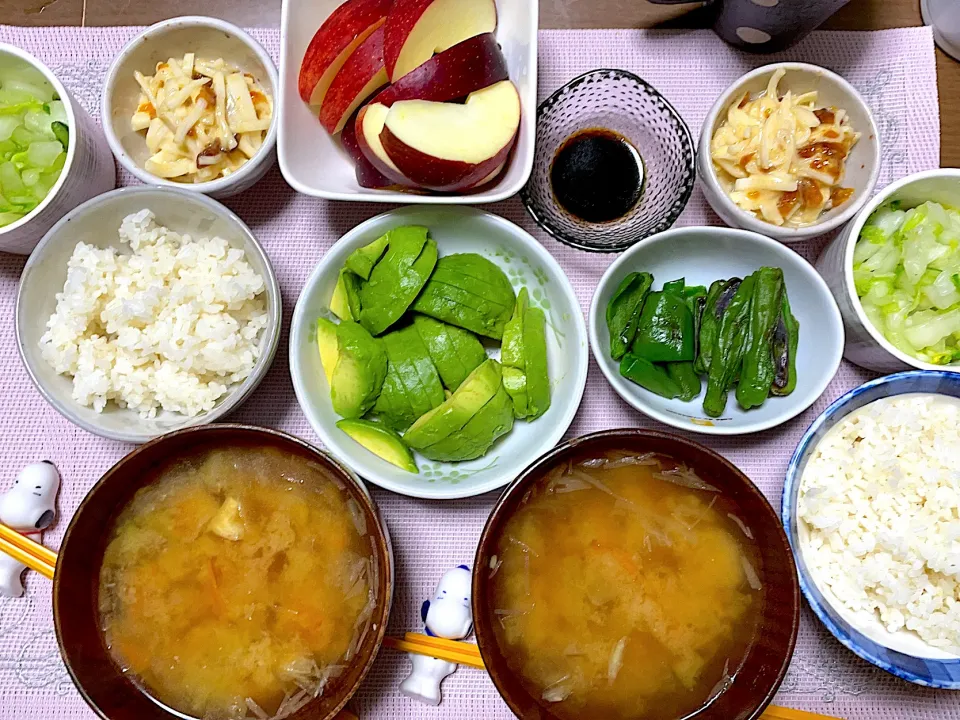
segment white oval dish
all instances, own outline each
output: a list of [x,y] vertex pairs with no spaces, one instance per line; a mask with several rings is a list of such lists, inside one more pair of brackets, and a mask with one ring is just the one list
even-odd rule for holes
[[[568,279],[548,251],[525,231],[503,218],[473,208],[414,206],[394,210],[369,219],[344,235],[316,266],[301,293],[293,315],[290,334],[290,371],[300,407],[323,444],[361,477],[381,487],[410,496],[433,499],[452,499],[477,495],[500,488],[513,480],[524,468],[561,439],[577,413],[585,386],[588,364],[587,335],[581,309]],[[418,456],[419,475],[404,471],[374,455],[336,427],[337,417],[332,408],[329,386],[322,369],[316,341],[316,318],[326,314],[340,270],[350,252],[376,239],[393,227],[413,224],[426,226],[437,243],[440,256],[461,252],[476,252],[491,259],[506,272],[515,288],[527,286],[533,304],[543,308],[547,316],[548,371],[551,379],[551,406],[545,414],[533,422],[518,420],[510,433],[497,441],[485,456],[468,462],[446,463],[427,461]],[[499,358],[499,348],[489,354]]]
[[12,67],[20,70],[29,68],[36,80],[52,87],[64,105],[69,127],[69,138],[66,161],[59,178],[42,202],[30,213],[16,222],[0,229],[0,251],[22,254],[29,254],[49,229],[68,212],[93,197],[114,188],[116,184],[116,169],[111,156],[109,147],[96,123],[66,88],[45,65],[28,53],[12,45],[0,43],[0,70]]
[[[687,431],[716,435],[734,435],[758,432],[783,423],[804,411],[821,395],[836,373],[842,356],[844,333],[839,311],[824,281],[807,261],[785,246],[767,237],[744,230],[716,227],[683,227],[659,233],[630,248],[613,263],[602,276],[592,300],[589,316],[590,342],[594,358],[608,381],[622,398],[639,411],[668,425]],[[747,411],[741,410],[731,392],[723,417],[710,419],[702,410],[702,400],[706,385],[700,396],[689,402],[661,397],[622,377],[619,372],[619,363],[610,357],[606,307],[618,285],[632,271],[645,271],[654,274],[653,288],[659,290],[665,282],[684,277],[689,285],[710,285],[714,280],[745,276],[764,265],[782,267],[792,311],[801,326],[797,361],[798,383],[793,393],[784,397],[770,397],[758,408]]]
[[[760,67],[742,76],[720,96],[708,113],[703,124],[697,150],[697,170],[705,196],[713,209],[728,225],[758,232],[788,243],[823,234],[835,229],[852,218],[872,194],[878,180],[881,165],[879,135],[870,109],[862,95],[842,77],[820,66],[794,62],[783,62]],[[817,90],[822,105],[841,108],[848,112],[852,127],[862,135],[846,160],[842,186],[854,188],[854,194],[843,204],[822,214],[814,225],[798,228],[773,225],[738,207],[729,197],[718,177],[709,152],[712,137],[716,129],[725,119],[729,105],[745,93],[755,94],[765,90],[771,74],[782,67],[786,72],[779,85],[781,91],[791,90],[797,93]]]
[[824,250],[816,262],[816,268],[822,275],[838,303],[846,332],[845,357],[853,363],[878,372],[888,373],[910,369],[939,370],[960,372],[960,362],[949,365],[936,365],[915,358],[894,347],[868,319],[857,294],[853,278],[853,254],[862,229],[869,217],[880,205],[893,200],[901,200],[910,208],[928,200],[960,209],[960,169],[943,168],[917,173],[903,178],[887,186],[868,202],[854,219]]
[[[276,67],[266,50],[248,34],[233,24],[210,17],[190,16],[170,19],[154,24],[137,35],[121,50],[108,71],[102,94],[101,105],[104,130],[111,150],[119,163],[143,183],[200,192],[221,199],[243,192],[259,180],[275,163],[279,106],[277,95],[279,83]],[[253,75],[270,96],[274,104],[270,127],[259,151],[235,173],[204,183],[181,183],[155,176],[143,168],[150,155],[142,133],[133,131],[130,122],[138,103],[140,88],[134,77],[135,71],[153,75],[157,63],[173,57],[181,57],[190,51],[200,57],[214,59],[220,58]]]
[[[67,419],[87,431],[111,439],[134,443],[142,443],[171,431],[212,422],[223,417],[243,402],[261,382],[273,361],[280,335],[281,299],[278,283],[267,255],[243,221],[223,205],[202,195],[183,190],[153,187],[120,188],[99,196],[78,207],[54,226],[38,245],[25,266],[18,290],[16,310],[17,343],[21,358],[32,381],[46,400]],[[159,224],[181,233],[189,233],[197,238],[218,236],[245,252],[246,260],[265,281],[268,321],[259,338],[260,355],[250,375],[242,382],[232,385],[211,411],[192,417],[162,410],[152,419],[142,419],[137,411],[120,407],[111,401],[101,413],[75,402],[72,396],[72,379],[55,371],[42,356],[39,343],[67,277],[67,263],[79,241],[101,247],[122,247],[118,234],[122,218],[146,208],[153,211]]]

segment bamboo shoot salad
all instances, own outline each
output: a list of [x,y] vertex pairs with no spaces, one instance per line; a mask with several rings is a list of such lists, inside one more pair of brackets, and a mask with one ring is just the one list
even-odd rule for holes
[[132,130],[145,133],[145,141],[152,154],[145,164],[145,169],[158,177],[185,183],[208,182],[235,172],[257,154],[262,146],[273,117],[273,101],[254,77],[221,59],[209,60],[187,53],[180,60],[173,58],[157,64],[155,74],[151,76],[135,73],[141,92],[137,109],[131,120]]

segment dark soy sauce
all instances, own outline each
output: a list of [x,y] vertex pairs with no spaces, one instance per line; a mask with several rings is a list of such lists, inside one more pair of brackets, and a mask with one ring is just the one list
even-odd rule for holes
[[634,146],[620,134],[606,128],[589,128],[580,131],[565,140],[555,155],[551,169],[551,185],[557,201],[568,213],[586,222],[599,223],[613,221],[626,215],[639,201],[643,188],[643,165],[641,156]]

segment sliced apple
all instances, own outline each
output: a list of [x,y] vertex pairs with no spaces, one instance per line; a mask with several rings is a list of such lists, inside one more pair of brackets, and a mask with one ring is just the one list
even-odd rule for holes
[[435,53],[439,53],[473,36],[493,32],[496,28],[497,14],[494,0],[396,0],[387,17],[385,28],[385,62],[391,81],[395,82],[431,58]]
[[494,35],[489,32],[465,40],[434,56],[378,94],[374,101],[389,106],[400,100],[417,99],[443,102],[465,97],[475,91],[507,79],[509,75],[506,61]]
[[475,190],[479,189],[495,180],[501,174],[507,163],[504,161],[486,176],[476,183],[470,186],[467,190]]
[[360,186],[366,188],[385,188],[396,184],[379,171],[374,166],[366,157],[361,150],[356,133],[356,117],[351,117],[344,126],[340,135],[341,144],[347,154],[354,163],[357,181]]
[[387,75],[383,59],[383,44],[384,30],[382,26],[372,32],[347,59],[328,88],[319,112],[319,119],[323,127],[331,134],[338,133],[360,105],[376,91],[387,84]]
[[[481,182],[506,160],[515,140],[520,121],[520,100],[515,86],[509,81],[503,81],[468,95],[464,104],[413,100],[397,101],[387,112],[379,139],[386,157],[403,176],[424,188],[444,192],[460,191]],[[365,139],[370,140],[370,130],[364,129]]]
[[345,0],[327,19],[316,32],[304,55],[298,80],[299,93],[303,101],[315,106],[321,106],[328,89],[339,71],[349,57],[376,29],[384,24],[386,16],[393,4],[393,0]]
[[405,177],[384,149],[381,140],[381,135],[390,108],[379,103],[373,102],[360,109],[355,122],[355,133],[358,145],[362,154],[374,169],[397,185],[416,186],[411,180]]

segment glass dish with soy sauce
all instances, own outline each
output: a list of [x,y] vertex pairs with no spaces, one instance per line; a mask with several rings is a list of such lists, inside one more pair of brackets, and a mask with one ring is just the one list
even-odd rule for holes
[[695,183],[694,143],[687,125],[666,99],[642,79],[626,71],[605,69],[587,72],[556,91],[538,107],[534,169],[520,196],[527,209],[540,226],[559,241],[579,249],[598,252],[620,252],[646,237],[671,227],[685,207]]

